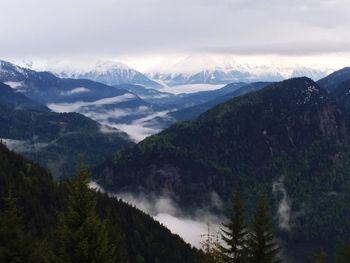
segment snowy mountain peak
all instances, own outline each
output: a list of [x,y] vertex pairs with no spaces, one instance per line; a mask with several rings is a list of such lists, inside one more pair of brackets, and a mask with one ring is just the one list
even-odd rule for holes
[[99,62],[93,67],[89,70],[80,73],[70,74],[66,72],[62,73],[67,76],[73,78],[81,78],[88,79],[100,82],[108,85],[131,84],[140,84],[145,86],[158,88],[162,85],[150,79],[146,76],[140,72],[124,64],[119,62],[107,61],[102,61],[104,62]]
[[0,78],[1,78],[3,82],[14,81],[21,81],[28,77],[28,75],[32,73],[33,72],[29,69],[24,68],[3,60],[0,60]]
[[177,60],[172,66],[169,62],[159,66],[157,70],[148,72],[148,76],[156,80],[163,82],[170,86],[188,84],[226,84],[234,82],[274,81],[279,81],[293,77],[298,77],[305,76],[313,79],[318,80],[333,71],[329,69],[318,69],[302,66],[295,63],[286,61],[262,60],[239,60],[232,56],[220,56],[222,57],[194,55]]
[[0,60],[0,70],[3,71],[14,71],[23,73],[24,71],[24,69],[16,65],[6,61],[2,60]]
[[295,69],[294,69],[290,77],[294,78],[297,77],[301,77],[305,76],[310,78],[314,80],[318,80],[328,75],[328,71],[326,70],[322,71],[322,70],[313,69],[304,67],[299,67]]
[[136,71],[127,65],[121,62],[107,61],[99,61],[101,62],[97,62],[95,66],[90,69],[93,70],[94,70],[102,72],[117,70]]
[[78,61],[76,62],[68,60],[54,60],[32,61],[23,61],[22,64],[29,65],[33,69],[43,71],[41,70],[49,71],[62,78],[85,79],[96,81],[109,85],[130,84],[140,84],[149,87],[158,88],[162,86],[158,83],[148,78],[147,76],[123,63],[109,60],[89,61]]

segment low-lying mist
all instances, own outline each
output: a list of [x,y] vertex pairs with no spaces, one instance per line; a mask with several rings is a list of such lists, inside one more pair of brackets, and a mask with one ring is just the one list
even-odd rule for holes
[[[167,196],[159,196],[140,194],[136,195],[129,193],[114,193],[108,192],[109,196],[117,197],[143,211],[151,216],[169,229],[172,233],[177,234],[186,242],[198,248],[202,247],[200,243],[206,239],[202,235],[208,235],[208,224],[209,226],[209,234],[216,235],[220,230],[221,224],[225,219],[211,213],[205,209],[198,209],[190,213],[186,212],[179,207],[174,200]],[[102,192],[107,192],[95,182],[91,182],[90,187]],[[216,198],[212,198],[217,202]]]

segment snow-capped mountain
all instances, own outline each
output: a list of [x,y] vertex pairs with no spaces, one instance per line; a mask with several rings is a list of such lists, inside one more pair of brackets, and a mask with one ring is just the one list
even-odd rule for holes
[[0,60],[0,80],[3,82],[7,82],[11,83],[12,82],[14,86],[15,84],[13,83],[22,81],[29,77],[29,76],[33,74],[34,71],[33,71],[29,69],[23,68],[9,62]]
[[306,67],[291,63],[283,63],[271,61],[266,61],[263,63],[242,63],[231,57],[216,58],[197,55],[192,55],[177,61],[173,64],[162,65],[158,69],[149,71],[148,76],[156,81],[165,83],[169,86],[191,84],[228,84],[234,82],[276,81],[280,81],[292,77],[305,76],[317,80],[325,76],[329,73],[330,69],[315,69]]
[[[306,66],[294,62],[269,59],[261,60],[246,60],[228,55],[214,56],[197,54],[179,58],[166,58],[158,63],[153,63],[151,68],[144,66],[142,72],[130,67],[125,64],[113,61],[73,61],[57,60],[23,62],[29,67],[34,70],[41,70],[49,71],[62,78],[87,79],[103,83],[107,85],[134,84],[138,84],[146,87],[159,89],[165,86],[206,84],[219,85],[224,85],[235,82],[279,81],[293,77],[305,76],[317,80],[329,74],[333,70],[311,66],[313,65]],[[132,65],[136,64],[129,61]]]
[[210,69],[202,70],[193,74],[183,73],[160,73],[158,72],[150,75],[153,79],[164,82],[170,86],[176,85],[195,84],[226,84],[234,82],[239,82],[246,81],[250,78],[250,74],[247,72],[233,71],[226,71],[219,69],[208,70]]
[[223,84],[223,85],[235,82],[245,82],[268,81],[280,81],[284,79],[284,76],[279,73],[275,71],[266,72],[259,74],[257,74],[252,71],[246,70],[242,71],[234,70],[229,70],[221,68],[216,68],[214,69],[208,69],[199,71],[192,74],[184,73],[163,73],[159,72],[151,73],[148,76],[156,81],[164,83],[169,86],[181,85],[194,84],[212,84],[214,85]]
[[121,88],[109,86],[102,83],[84,79],[80,79],[60,78],[49,72],[39,72],[12,64],[4,61],[0,61],[0,81],[10,86],[18,92],[23,94],[32,100],[48,106],[52,110],[56,112],[78,112],[102,124],[111,126],[127,132],[132,135],[135,140],[139,140],[157,131],[155,127],[143,127],[149,124],[149,120],[165,113],[163,109],[146,102],[133,93]]
[[301,77],[306,76],[316,81],[321,79],[328,75],[326,71],[314,69],[302,67],[298,67],[300,68],[296,68],[292,73],[290,77],[293,78],[297,77]]
[[69,75],[66,73],[61,73],[61,77],[65,75],[65,77],[69,77],[78,78],[88,79],[103,83],[107,85],[132,84],[137,84],[149,87],[158,88],[162,86],[155,81],[152,80],[140,72],[122,63],[117,63],[108,61],[101,63],[97,64],[95,68],[89,71],[81,73]]
[[37,66],[35,63],[25,63],[33,69],[38,70],[44,70],[52,72],[57,76],[63,78],[83,79],[87,79],[103,83],[104,84],[112,86],[112,85],[129,84],[137,84],[142,85],[147,87],[158,88],[162,86],[155,81],[149,78],[140,72],[134,69],[123,63],[110,61],[88,62],[81,65],[66,61],[46,61]]

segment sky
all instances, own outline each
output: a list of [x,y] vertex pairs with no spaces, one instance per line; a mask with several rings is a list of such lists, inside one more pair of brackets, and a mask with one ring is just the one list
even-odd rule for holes
[[343,66],[350,61],[350,1],[346,0],[178,0],[34,0],[0,0],[0,6],[2,23],[0,27],[0,58],[7,59],[60,59],[67,58],[79,60],[83,59],[106,59],[124,61],[145,70],[151,65],[167,59],[190,54],[200,54],[220,56],[228,55],[253,60],[262,60],[268,58],[305,61],[309,64]]

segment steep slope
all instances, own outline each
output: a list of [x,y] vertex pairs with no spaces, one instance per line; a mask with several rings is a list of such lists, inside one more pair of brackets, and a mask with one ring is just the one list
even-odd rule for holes
[[155,103],[161,106],[172,110],[177,109],[177,110],[186,108],[205,103],[218,97],[223,96],[232,92],[247,84],[242,82],[233,83],[226,85],[223,87],[218,89],[206,91],[201,91],[193,93],[185,93],[179,94],[175,96],[169,97],[159,98]]
[[[53,238],[53,232],[55,228],[57,220],[57,214],[65,209],[67,200],[67,183],[56,184],[45,170],[39,166],[10,151],[2,144],[0,144],[0,213],[4,208],[4,201],[11,192],[12,197],[16,199],[16,203],[20,211],[23,216],[26,227],[36,239],[44,239],[48,241]],[[98,203],[99,213],[103,219],[109,218],[110,222],[120,233],[118,234],[113,234],[113,241],[120,247],[125,247],[126,253],[122,262],[138,263],[141,262],[149,263],[160,262],[168,263],[183,262],[187,263],[202,262],[200,253],[186,244],[177,236],[172,234],[164,227],[147,215],[142,212],[119,200],[107,197],[106,195],[96,194],[98,198]],[[41,254],[47,251],[40,251]]]
[[[163,160],[168,161],[168,156],[164,155],[156,149],[167,151],[171,155],[176,154],[180,158],[184,157],[197,158],[210,161],[206,166],[215,164],[229,169],[231,173],[240,167],[249,166],[253,170],[271,160],[271,150],[275,147],[279,150],[292,150],[297,146],[304,149],[317,140],[322,139],[330,131],[335,142],[340,138],[344,139],[340,132],[344,132],[344,115],[339,113],[337,107],[332,104],[328,96],[312,81],[306,78],[294,79],[274,85],[261,91],[234,99],[204,114],[197,121],[177,124],[158,135],[145,140],[135,147],[118,154],[115,168],[119,170],[133,160],[139,159],[152,160],[151,155],[155,153],[154,160],[147,166],[151,167],[153,162],[163,165]],[[117,183],[125,179],[122,172],[112,178]],[[338,122],[339,131],[332,123],[325,123],[330,127],[324,127],[324,121]],[[334,116],[324,116],[328,107]],[[155,183],[143,177],[141,183]],[[190,177],[183,177],[182,180],[188,179],[193,180],[196,175],[194,174]],[[125,156],[132,159],[126,162]],[[119,166],[119,158],[123,165]],[[323,121],[322,117],[328,117]],[[172,162],[178,162],[174,158]],[[152,186],[159,189],[157,185]],[[298,112],[301,116],[296,116]],[[141,167],[140,162],[137,167]]]
[[11,87],[0,82],[0,104],[6,106],[20,110],[29,110],[46,111],[50,111],[48,108],[32,100],[31,100],[22,94],[18,92],[13,92],[12,88]]
[[[151,134],[154,134],[165,129],[178,120],[181,120],[182,110],[183,108],[184,114],[191,116],[194,114],[201,113],[213,107],[221,102],[227,101],[230,97],[230,95],[226,100],[224,96],[237,90],[238,94],[242,93],[238,91],[242,86],[247,85],[244,83],[231,83],[221,88],[214,90],[197,92],[188,94],[179,94],[175,95],[170,93],[162,92],[158,90],[148,88],[138,85],[127,84],[114,86],[120,89],[124,89],[137,95],[145,101],[152,104],[155,108],[157,104],[158,110],[163,114],[156,114],[153,118],[148,118],[143,122],[143,126],[152,130]],[[198,105],[204,105],[207,101],[208,103],[201,112],[202,107],[198,106],[198,111],[195,107]],[[217,97],[219,102],[214,102]],[[176,114],[179,110],[180,114]],[[208,101],[214,101],[211,103]]]
[[205,56],[198,54],[178,59],[174,64],[169,61],[164,62],[148,75],[153,79],[164,82],[170,86],[189,84],[228,84],[234,82],[274,81],[280,81],[285,77],[281,72],[285,69],[276,67],[273,62],[268,65],[256,65],[238,62],[235,58],[225,56],[221,58],[217,57]]
[[114,89],[101,83],[85,80],[65,79],[61,79],[48,72],[37,72],[26,68],[22,68],[11,63],[3,61],[0,61],[0,81],[11,86],[11,87],[24,94],[28,97],[43,104],[58,102],[90,101],[93,101],[109,97],[121,96],[128,93],[122,90]]
[[53,65],[49,63],[45,66],[40,67],[55,73],[59,77],[64,78],[83,79],[87,79],[103,83],[110,86],[117,85],[128,84],[132,84],[141,85],[154,88],[159,88],[162,86],[155,81],[152,80],[145,75],[123,63],[111,61],[101,61],[96,63],[86,62],[82,67],[74,66],[74,62],[62,61],[57,65]]
[[345,81],[350,79],[350,67],[347,67],[340,70],[336,71],[329,75],[324,78],[320,79],[317,83],[323,88],[329,92],[333,92],[337,87],[340,84]]
[[97,64],[94,69],[92,69],[86,72],[72,74],[66,73],[66,76],[73,78],[84,79],[88,79],[106,84],[112,86],[112,85],[129,84],[137,84],[149,87],[155,88],[159,88],[162,86],[155,81],[152,80],[140,72],[134,69],[129,67],[125,64],[112,62],[107,61],[102,63]]
[[312,79],[315,81],[317,81],[327,76],[326,71],[324,70],[319,70],[308,68],[303,67],[299,67],[295,69],[294,69],[290,77],[292,78],[303,77],[307,77]]
[[349,97],[350,91],[350,79],[341,83],[332,91],[331,95],[335,100],[340,105],[348,109],[350,109],[350,95]]
[[171,100],[175,100],[176,99],[176,95],[167,92],[163,92],[159,90],[145,87],[140,85],[124,84],[122,85],[114,85],[114,87],[128,91],[135,94],[141,98],[142,99],[149,103],[155,104],[159,104],[161,105],[163,101]]
[[61,113],[17,110],[2,106],[0,106],[0,137],[10,148],[47,167],[53,174],[56,178],[64,176],[70,176],[74,173],[79,154],[84,154],[88,162],[92,164],[96,164],[112,153],[117,149],[122,149],[132,144],[127,135],[116,129],[105,127],[90,119],[82,115],[75,113]]
[[104,126],[82,115],[75,113],[65,113],[61,114],[52,112],[46,107],[29,99],[22,94],[15,91],[8,86],[0,83],[0,136],[8,146],[17,151],[22,153],[33,160],[40,163],[51,170],[56,178],[62,176],[71,176],[74,172],[78,154],[85,154],[87,160],[93,164],[103,161],[105,157],[111,154],[117,149],[122,149],[132,144],[128,136],[119,130]]
[[216,69],[214,70],[204,70],[194,74],[190,76],[186,82],[186,84],[200,84],[204,83],[209,84],[226,84],[232,82],[240,82],[247,81],[250,79],[251,75],[247,72],[242,72],[234,70],[225,72],[227,71]]
[[260,82],[258,81],[274,82],[289,78],[305,76],[315,80],[318,80],[326,76],[330,69],[321,69],[311,68],[288,61],[269,59],[263,62],[253,61],[255,62],[226,55],[222,56],[211,56],[198,54],[182,58],[178,58],[172,64],[171,59],[163,61],[158,65],[152,67],[148,75],[151,78],[165,83],[170,86],[193,84],[228,84],[234,82]]
[[[26,68],[22,68],[8,62],[0,61],[0,81],[7,83],[13,88],[35,101],[48,106],[52,110],[58,112],[77,112],[104,124],[119,128],[123,128],[141,119],[158,114],[163,109],[155,105],[145,102],[136,95],[125,90],[110,86],[94,81],[83,79],[61,79],[48,72],[37,72]],[[129,131],[131,129],[124,129]]]
[[[256,91],[265,87],[271,83],[267,82],[257,82],[249,84],[243,86],[230,93],[217,97],[205,103],[186,108],[176,111],[169,113],[170,116],[179,121],[187,120],[191,120],[197,118],[201,114],[213,108],[218,105],[238,96],[244,95],[251,92]],[[233,84],[230,84],[223,88],[222,89],[226,88]]]
[[249,72],[249,68],[237,70],[228,68],[219,67],[217,68],[201,70],[197,72],[185,73],[186,72],[172,73],[165,73],[155,72],[148,75],[154,79],[165,83],[170,86],[182,85],[197,84],[210,84],[214,85],[223,84],[227,84],[235,82],[244,82],[267,81],[281,81],[283,78],[283,76],[272,69],[271,70],[265,69],[268,72],[263,72],[256,74],[253,72]]
[[[343,240],[349,238],[349,230],[346,223],[350,216],[349,195],[350,179],[348,175],[350,164],[349,125],[349,112],[337,106],[325,91],[309,78],[297,78],[274,84],[262,90],[230,100],[202,115],[195,121],[176,124],[158,135],[148,138],[134,147],[120,152],[108,161],[96,168],[96,179],[108,189],[114,191],[144,191],[158,194],[167,193],[175,198],[183,207],[192,208],[210,204],[212,193],[216,193],[227,203],[231,193],[238,185],[242,192],[249,214],[251,214],[254,201],[260,192],[267,193],[272,206],[276,223],[283,239],[287,241],[288,249],[295,248],[297,243],[305,247],[319,245],[325,249],[331,249],[336,240]],[[300,250],[297,254],[302,260],[306,259]]]

